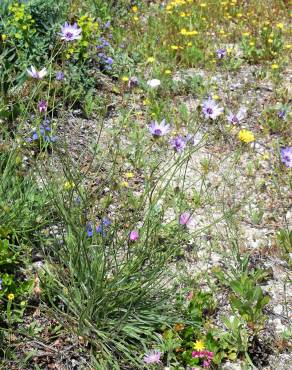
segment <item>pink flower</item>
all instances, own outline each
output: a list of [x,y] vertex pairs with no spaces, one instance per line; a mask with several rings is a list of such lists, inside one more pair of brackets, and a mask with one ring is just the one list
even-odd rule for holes
[[152,351],[151,351],[144,356],[143,361],[147,364],[155,364],[160,363],[161,352],[159,351],[154,351],[156,350]]
[[132,230],[129,235],[129,237],[131,241],[135,241],[138,240],[139,236],[139,234],[137,230]]
[[183,225],[187,225],[190,222],[191,218],[191,214],[189,212],[185,212],[181,214],[179,218],[179,224],[185,226]]
[[40,113],[42,113],[47,111],[47,102],[43,100],[41,100],[38,104],[38,108]]

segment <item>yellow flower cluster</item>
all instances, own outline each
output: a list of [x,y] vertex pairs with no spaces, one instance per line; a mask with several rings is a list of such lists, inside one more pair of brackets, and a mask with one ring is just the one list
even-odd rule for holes
[[[25,5],[23,4],[14,3],[8,7],[8,9],[11,14],[7,23],[7,25],[11,27],[13,31],[12,32],[11,36],[17,39],[22,39],[26,35],[27,31],[31,31],[29,32],[34,33],[37,31],[33,28],[32,28],[35,22]],[[2,39],[3,40],[4,42],[7,37],[7,35],[6,35],[2,35]],[[4,36],[4,41],[3,39],[3,36]]]
[[180,30],[180,34],[186,36],[193,36],[198,35],[198,31],[195,30],[189,31],[186,29],[184,28]]
[[96,22],[93,18],[88,16],[89,15],[84,15],[79,18],[77,22],[80,28],[81,26],[82,30],[82,39],[80,42],[82,46],[87,47],[89,43],[89,40],[95,35],[99,28],[98,22]]

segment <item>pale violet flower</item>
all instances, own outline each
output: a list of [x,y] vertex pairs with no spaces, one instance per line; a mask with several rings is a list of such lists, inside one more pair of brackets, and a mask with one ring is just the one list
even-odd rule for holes
[[155,351],[151,351],[144,356],[143,361],[147,364],[154,364],[161,363],[160,358],[162,353],[154,350]]
[[33,66],[31,66],[30,69],[27,69],[27,72],[31,77],[39,80],[46,76],[48,72],[46,68],[41,69],[43,70],[37,71],[36,68]]
[[157,121],[152,122],[149,128],[150,133],[155,137],[158,137],[166,135],[170,130],[170,127],[166,122],[164,118],[161,122],[162,123],[155,122]]
[[213,120],[215,120],[219,115],[223,113],[223,108],[220,108],[213,99],[209,98],[208,100],[204,100],[202,104],[202,110],[205,116],[205,118],[210,118]]
[[68,41],[72,41],[81,39],[81,35],[82,29],[78,27],[77,23],[75,23],[72,25],[71,26],[68,22],[64,22],[66,23],[62,26],[61,27],[61,31],[60,35],[62,40]]
[[187,143],[187,140],[185,139],[181,136],[176,136],[178,137],[173,138],[170,142],[173,148],[176,152],[180,153],[184,150]]
[[292,168],[292,147],[286,147],[281,149],[281,160],[283,164],[289,168]]
[[227,119],[230,123],[234,124],[238,124],[239,122],[245,118],[247,109],[245,108],[247,107],[241,107],[236,115],[231,112],[228,114]]
[[151,88],[155,88],[159,86],[161,83],[161,81],[157,79],[151,79],[153,80],[149,80],[147,81],[147,85],[151,87]]
[[227,52],[228,51],[224,48],[219,48],[221,49],[216,50],[216,52],[218,59],[222,59],[226,56]]

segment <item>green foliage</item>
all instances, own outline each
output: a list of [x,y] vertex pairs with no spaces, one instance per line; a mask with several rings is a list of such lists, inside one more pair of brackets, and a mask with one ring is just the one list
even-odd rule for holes
[[20,166],[21,160],[21,154],[14,150],[7,150],[0,153],[0,175],[2,179],[0,186],[0,238],[9,238],[13,241],[19,244],[21,243],[25,244],[30,243],[38,238],[36,234],[39,229],[45,225],[47,213],[47,199],[45,195],[37,185],[32,175],[26,175],[22,170]]
[[291,264],[291,259],[290,255],[292,251],[292,230],[282,229],[283,230],[279,230],[276,236],[277,245],[278,245],[282,252],[284,256],[288,259],[290,264]]
[[[43,286],[46,296],[56,315],[66,328],[85,338],[94,348],[96,360],[100,365],[105,361],[108,366],[117,366],[127,359],[136,366],[140,363],[136,352],[147,345],[147,341],[154,340],[161,325],[169,326],[180,320],[181,313],[175,307],[169,305],[169,298],[172,293],[168,286],[168,279],[164,272],[168,262],[178,249],[176,244],[164,246],[162,219],[164,215],[163,207],[158,207],[156,202],[164,196],[165,189],[150,182],[145,191],[137,200],[136,209],[132,216],[127,214],[129,208],[128,198],[124,198],[118,213],[107,227],[101,222],[96,232],[96,221],[97,214],[99,219],[108,212],[108,205],[101,200],[104,186],[114,182],[108,176],[100,183],[95,192],[97,208],[93,211],[90,206],[92,201],[78,184],[78,175],[74,180],[70,175],[70,166],[67,162],[64,171],[67,175],[67,182],[74,183],[67,195],[59,193],[59,185],[50,194],[55,211],[64,226],[61,248],[57,240],[53,241],[50,249],[53,253],[53,257],[47,256],[46,274],[43,279]],[[141,220],[143,226],[139,230],[140,236],[138,242],[132,243],[128,239],[129,230],[134,229],[137,218]],[[146,198],[149,202],[146,208],[143,207]],[[112,176],[113,172],[110,168],[107,175]],[[75,200],[77,195],[81,198],[77,204]],[[92,228],[93,236],[86,234]],[[171,166],[166,173],[174,170]],[[153,191],[157,187],[158,195]]]
[[0,239],[0,266],[1,270],[0,277],[1,281],[0,296],[1,303],[0,310],[0,314],[1,326],[5,323],[10,325],[14,322],[20,321],[27,304],[27,299],[32,289],[32,280],[27,278],[22,274],[20,269],[23,264],[23,251],[20,252],[19,247],[11,244],[8,240]]
[[262,288],[256,284],[267,276],[266,271],[257,270],[250,274],[244,267],[243,271],[235,273],[234,275],[226,275],[219,269],[214,271],[215,274],[223,284],[228,286],[231,289],[232,293],[229,298],[231,307],[235,314],[239,313],[242,318],[247,322],[250,328],[257,332],[262,329],[267,318],[263,311],[264,307],[269,303],[270,297],[264,294]]

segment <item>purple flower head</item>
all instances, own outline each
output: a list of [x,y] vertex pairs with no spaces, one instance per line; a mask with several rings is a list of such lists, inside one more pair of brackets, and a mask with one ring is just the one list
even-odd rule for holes
[[47,106],[48,108],[47,102],[43,100],[41,100],[40,102],[39,100],[38,106],[39,112],[42,113],[47,111]]
[[104,24],[104,28],[109,28],[111,24],[111,23],[112,22],[108,21]]
[[222,59],[226,56],[227,52],[228,51],[224,48],[222,48],[217,50],[216,51],[216,52],[218,59]]
[[283,164],[289,168],[292,168],[292,147],[281,148],[281,160]]
[[180,215],[179,220],[179,224],[183,226],[187,225],[191,220],[191,214],[188,212],[184,212]]
[[209,100],[204,100],[202,104],[202,110],[205,116],[205,118],[210,118],[213,120],[215,120],[219,115],[223,113],[223,108],[220,108],[213,99],[209,98],[207,99]]
[[170,141],[170,142],[175,151],[179,153],[183,151],[186,145],[187,141],[182,136],[178,136],[174,138]]
[[131,241],[135,241],[138,240],[139,236],[139,234],[137,230],[132,230],[129,235],[129,237]]
[[92,237],[94,232],[91,224],[89,223],[88,225],[87,223],[86,230],[88,237]]
[[156,350],[152,351],[151,351],[144,356],[143,361],[147,364],[156,364],[161,363],[160,358],[162,353],[159,351],[154,351]]
[[37,71],[36,68],[33,66],[31,66],[30,69],[27,69],[27,72],[31,77],[39,80],[46,76],[47,74],[48,73],[46,68],[41,69],[43,70]]
[[286,113],[286,111],[284,110],[280,110],[278,113],[278,117],[281,119],[285,119]]
[[234,124],[238,124],[239,122],[245,118],[247,109],[245,107],[241,107],[236,115],[231,112],[228,114],[227,119],[230,123]]
[[103,235],[101,236],[105,236],[105,230],[104,230],[105,228],[110,226],[111,225],[111,221],[109,219],[105,218],[104,218],[100,224],[96,227],[96,231],[97,233]]
[[56,80],[58,81],[62,81],[64,78],[64,73],[61,71],[57,71],[56,74]]
[[160,137],[166,135],[170,130],[170,126],[167,124],[166,123],[164,118],[161,122],[162,123],[155,122],[157,121],[152,122],[149,128],[150,133],[155,137]]
[[69,41],[67,42],[81,39],[81,35],[82,29],[78,27],[77,23],[75,23],[72,25],[71,26],[68,22],[64,22],[66,23],[62,26],[61,27],[61,31],[60,35],[62,40]]
[[104,226],[108,227],[109,226],[111,225],[111,221],[109,219],[105,218],[104,218],[102,222]]
[[37,140],[38,139],[38,135],[35,131],[34,133],[33,131],[32,140]]
[[109,57],[105,59],[105,63],[109,64],[110,65],[114,64],[113,63],[113,59],[110,57]]
[[3,282],[1,278],[0,279],[0,290],[2,290],[2,282]]
[[133,76],[131,77],[130,78],[128,82],[128,88],[132,88],[137,86],[138,85],[138,81],[137,77]]

